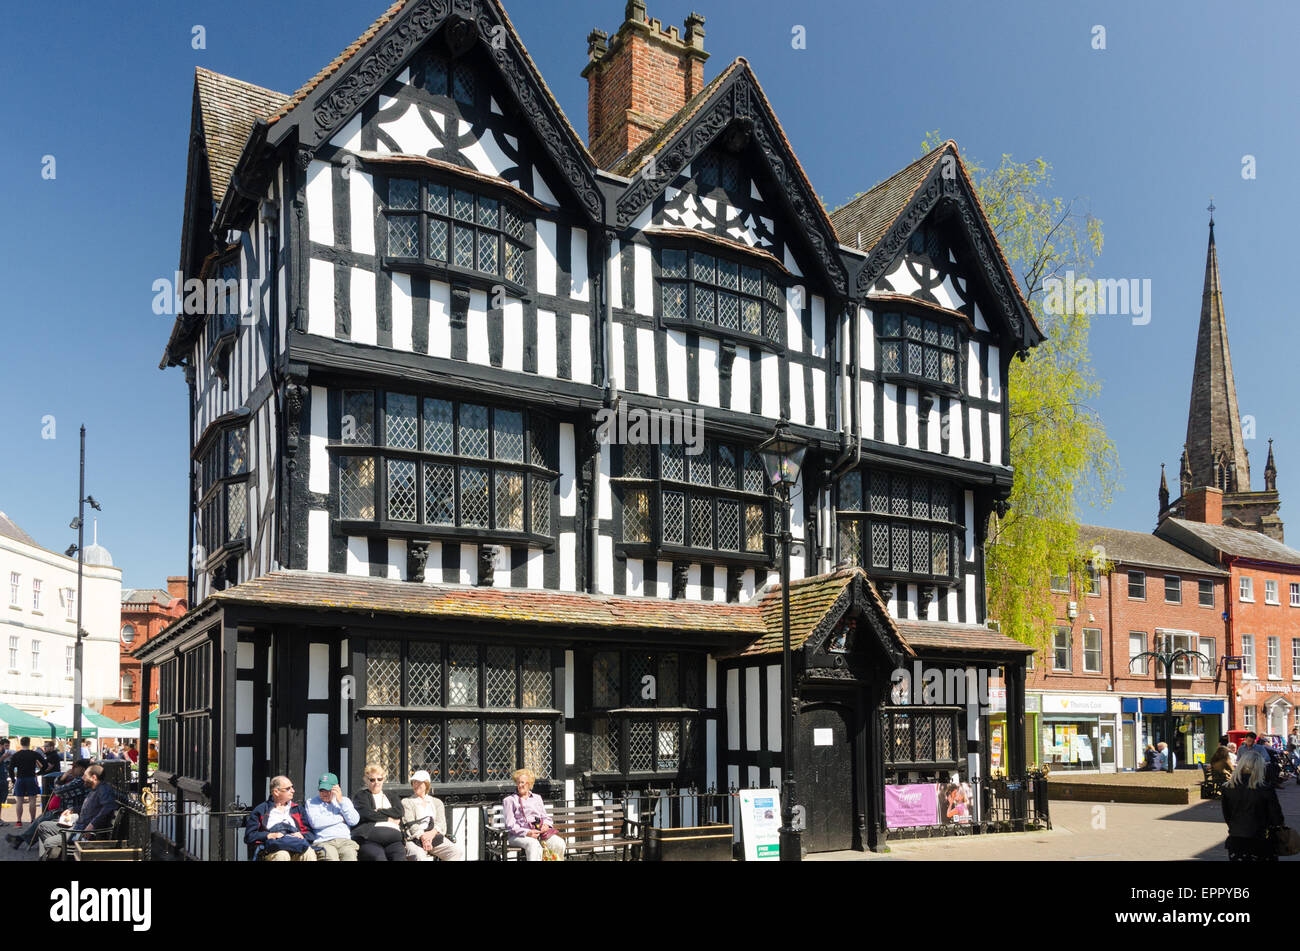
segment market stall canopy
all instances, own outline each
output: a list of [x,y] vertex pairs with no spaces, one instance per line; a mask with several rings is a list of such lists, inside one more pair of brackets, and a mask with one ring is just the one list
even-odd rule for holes
[[[121,725],[114,721],[83,706],[82,711],[82,737],[97,738],[101,732],[107,735],[117,735],[117,731],[121,729]],[[49,713],[45,718],[65,732],[60,732],[61,736],[67,737],[72,735],[73,715],[73,708],[70,704]]]
[[[120,736],[133,738],[139,736],[140,720],[136,719],[120,725]],[[148,738],[157,739],[159,735],[158,718],[158,711],[156,707],[149,715]]]
[[52,723],[33,714],[25,712],[8,704],[0,703],[0,731],[13,739],[13,746],[17,747],[17,737],[24,736],[51,738],[60,735],[59,728]]

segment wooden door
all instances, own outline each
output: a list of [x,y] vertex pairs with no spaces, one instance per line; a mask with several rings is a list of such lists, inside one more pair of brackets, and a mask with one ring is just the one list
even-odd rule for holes
[[803,835],[804,848],[808,853],[851,849],[854,845],[854,821],[857,792],[855,779],[854,754],[855,741],[851,708],[844,704],[836,702],[815,703],[800,713],[796,722],[795,737],[798,800],[804,808],[806,826]]

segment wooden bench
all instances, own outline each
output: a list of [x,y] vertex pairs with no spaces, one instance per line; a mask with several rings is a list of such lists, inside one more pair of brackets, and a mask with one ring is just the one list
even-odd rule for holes
[[[564,806],[550,803],[547,810],[557,832],[566,842],[566,857],[577,854],[590,854],[605,850],[615,851],[622,861],[639,859],[642,842],[641,824],[626,817],[624,806],[620,803],[600,806]],[[483,825],[484,859],[495,861],[504,861],[511,858],[523,860],[523,849],[508,845],[509,834],[504,825],[502,803],[483,807]]]
[[62,855],[63,861],[142,861],[145,853],[138,840],[137,826],[140,820],[147,823],[147,818],[139,816],[125,803],[120,800],[111,826],[106,829],[75,833],[70,829],[60,829]]

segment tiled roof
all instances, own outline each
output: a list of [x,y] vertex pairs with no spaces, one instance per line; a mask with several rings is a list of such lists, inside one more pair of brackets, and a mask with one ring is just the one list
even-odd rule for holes
[[899,634],[908,645],[917,650],[940,650],[953,649],[965,652],[1014,653],[1031,654],[1035,648],[983,626],[938,622],[907,620],[897,620],[896,624]]
[[921,157],[889,178],[829,214],[841,244],[869,252],[883,236],[908,204],[935,165],[951,145],[955,151],[955,143],[949,142]]
[[120,601],[124,604],[145,604],[156,603],[164,605],[169,604],[172,599],[168,591],[160,589],[122,589]]
[[654,153],[698,112],[721,84],[745,63],[744,58],[738,58],[705,86],[650,136],[616,162],[609,170],[614,174],[630,178],[643,166]]
[[764,629],[759,612],[751,605],[635,597],[607,596],[508,588],[429,585],[390,580],[297,571],[278,571],[213,594],[212,601],[225,604],[247,603],[271,606],[423,616],[474,621],[528,622],[535,625],[590,629],[658,630],[694,634],[760,635]]
[[1300,552],[1260,533],[1248,530],[1208,524],[1175,518],[1166,518],[1157,529],[1158,534],[1180,543],[1192,542],[1192,547],[1238,557],[1289,565],[1300,565]]
[[0,511],[0,536],[5,536],[21,543],[36,547],[40,547],[36,541],[24,531],[4,513]]
[[270,117],[289,100],[285,95],[199,67],[194,72],[214,204],[219,205],[224,197],[233,171],[257,119]]
[[1217,564],[1205,561],[1153,534],[1087,525],[1080,525],[1078,538],[1085,547],[1099,546],[1102,550],[1101,554],[1107,561],[1118,564],[1176,569],[1210,575],[1227,575]]

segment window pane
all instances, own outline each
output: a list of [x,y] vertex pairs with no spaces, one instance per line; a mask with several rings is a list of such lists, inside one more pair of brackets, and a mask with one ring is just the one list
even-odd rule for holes
[[247,514],[247,487],[243,482],[226,486],[227,504],[227,542],[245,538],[247,534],[246,518]]
[[478,252],[477,270],[485,273],[494,274],[499,274],[499,265],[498,248],[500,237],[494,233],[481,231],[477,232]]
[[487,470],[473,467],[460,467],[460,490],[461,522],[462,526],[479,527],[489,527],[489,492]]
[[845,474],[840,480],[839,491],[839,509],[849,511],[862,511],[862,476],[860,471],[853,471]]
[[882,364],[882,371],[888,373],[896,373],[901,372],[901,355],[900,344],[896,341],[888,341],[881,344]]
[[507,240],[504,244],[505,264],[505,275],[507,279],[517,284],[522,284],[526,283],[527,272],[526,268],[527,262],[527,252],[522,248]]
[[413,461],[390,460],[386,462],[388,477],[388,519],[400,521],[415,521],[417,516],[416,479],[417,464]]
[[597,709],[611,709],[619,706],[621,693],[620,688],[620,654],[616,651],[599,651],[593,656],[593,707]]
[[763,504],[746,504],[745,509],[745,551],[760,552],[766,550],[764,531],[765,524],[764,509]]
[[731,290],[739,290],[739,265],[734,262],[723,260],[717,260],[717,281],[719,286]]
[[392,640],[373,640],[368,643],[366,651],[366,702],[371,705],[396,705],[401,703],[401,680],[399,642]]
[[418,209],[419,189],[419,182],[413,179],[397,178],[391,178],[388,183],[389,209],[414,210]]
[[448,745],[447,778],[448,782],[472,782],[479,780],[479,724],[477,720],[467,719],[453,719],[448,721]]
[[427,720],[413,720],[408,722],[407,760],[408,768],[412,771],[419,769],[427,770],[435,784],[442,780],[442,726],[439,721]]
[[522,462],[524,458],[524,431],[523,416],[520,411],[494,410],[494,422],[495,458],[505,460]]
[[442,706],[442,649],[440,644],[422,641],[411,641],[408,648],[407,697],[410,705]]
[[414,396],[392,393],[387,393],[386,398],[386,424],[385,428],[386,446],[402,449],[416,449],[418,432],[417,417],[417,402]]
[[675,283],[663,283],[662,288],[662,298],[663,316],[668,319],[681,320],[687,318],[687,285]]
[[462,62],[455,65],[453,71],[453,97],[457,103],[473,106],[475,97],[475,76],[468,65]]
[[411,258],[419,256],[418,216],[393,215],[388,218],[388,254],[393,257]]
[[738,478],[737,457],[735,449],[729,445],[719,444],[716,447],[716,486],[728,488],[739,488]]
[[461,455],[487,459],[489,452],[488,408],[483,406],[465,403],[460,405],[459,420],[459,450]]
[[650,461],[650,448],[646,444],[628,443],[622,446],[623,476],[627,478],[651,478]]
[[630,696],[626,698],[625,705],[631,707],[652,707],[656,705],[655,690],[651,689],[657,670],[654,657],[642,651],[630,651],[628,655],[629,665],[629,682]]
[[732,500],[718,500],[717,504],[718,520],[718,549],[725,551],[740,551],[740,504]]
[[899,314],[893,313],[883,314],[880,333],[882,337],[896,338],[900,336],[901,319]]
[[698,548],[713,548],[712,513],[712,500],[706,497],[692,496],[691,501],[691,545]]
[[904,320],[904,335],[908,340],[922,340],[922,322],[920,318],[912,316],[907,316]]
[[426,63],[422,73],[422,86],[429,94],[446,96],[448,92],[448,71],[446,61],[436,57],[431,57]]
[[469,269],[474,268],[474,230],[470,227],[458,224],[454,230],[453,251],[453,263],[458,267]]
[[525,220],[510,205],[502,205],[501,209],[502,217],[502,228],[514,238],[520,241],[524,240],[526,232]]
[[524,531],[524,478],[522,473],[507,471],[497,471],[496,476],[496,528],[514,531]]
[[[762,305],[756,300],[743,299],[741,303],[741,328],[743,332],[755,335],[761,335],[763,331],[762,324]],[[775,336],[773,329],[769,327],[769,336]]]
[[539,778],[549,778],[552,774],[553,742],[553,728],[550,721],[536,720],[525,720],[523,724],[523,767],[531,770]]
[[913,478],[911,486],[912,516],[919,518],[930,518],[929,501],[929,488],[927,480],[920,478]]
[[[717,322],[719,326],[728,329],[739,329],[739,298],[732,294],[720,293],[717,297]],[[756,332],[750,330],[747,332]]]
[[759,454],[745,449],[744,459],[743,488],[746,493],[765,494],[767,487],[767,478]]
[[741,290],[745,293],[758,297],[762,295],[762,273],[760,269],[748,266],[741,266]]
[[387,777],[396,777],[402,775],[401,770],[400,721],[395,718],[366,718],[366,754],[365,761],[369,764],[376,764],[382,769]]
[[626,489],[623,496],[623,542],[650,542],[650,494],[648,489]]
[[[714,290],[696,286],[695,291],[695,319],[711,323],[718,319],[716,294]],[[734,325],[729,329],[735,329]]]
[[694,253],[692,263],[692,276],[695,280],[710,283],[716,283],[716,260],[712,255]]
[[342,444],[361,445],[374,445],[374,391],[344,391],[341,424],[341,440]]
[[373,457],[340,457],[339,462],[340,507],[339,516],[345,519],[373,520],[375,516],[375,461]]
[[453,199],[452,212],[454,217],[462,221],[473,222],[475,217],[474,212],[474,195],[467,191],[456,189],[453,193]]
[[441,261],[447,261],[448,223],[444,220],[431,217],[428,221],[428,232],[427,257]]
[[629,771],[649,771],[654,768],[655,756],[653,721],[634,721],[629,724],[630,729],[629,738]]
[[712,470],[712,456],[711,447],[707,442],[701,447],[701,451],[693,455],[686,454],[689,475],[689,479],[692,484],[709,486],[713,485]]
[[942,352],[940,356],[941,378],[942,382],[948,384],[956,384],[956,356],[952,353],[946,352]]
[[909,571],[909,532],[906,526],[892,526],[891,535],[891,568],[898,571]]
[[680,545],[684,544],[685,522],[685,498],[682,492],[663,492],[663,543]]
[[227,454],[226,465],[226,474],[230,476],[244,474],[247,470],[247,430],[241,428],[229,431],[226,435]]
[[551,511],[552,485],[552,480],[531,473],[528,478],[532,497],[531,522],[531,531],[536,534],[549,535],[551,531],[550,515]]
[[478,706],[478,651],[474,645],[452,645],[449,649],[448,677],[449,691],[449,706]]
[[666,249],[661,252],[661,271],[663,277],[686,277],[686,252],[682,250]]
[[495,228],[499,228],[499,202],[495,199],[479,196],[477,200],[477,220],[478,224]]
[[683,446],[679,444],[668,444],[662,446],[660,451],[661,461],[661,478],[676,481],[685,481],[684,457]]
[[922,348],[919,343],[908,342],[906,346],[907,369],[907,373],[918,376],[922,375],[923,370],[922,363]]
[[951,551],[950,536],[946,531],[933,531],[932,536],[932,572],[937,575],[951,575],[951,569],[949,556]]
[[521,705],[526,708],[548,708],[553,706],[553,672],[548,651],[541,649],[530,649],[523,652],[522,693]]
[[593,721],[592,752],[592,767],[594,772],[618,772],[622,770],[619,761],[619,723],[606,718],[598,718]]
[[454,432],[451,401],[426,398],[423,402],[424,424],[424,451],[437,453],[450,454],[454,452]]
[[491,646],[486,649],[486,679],[487,707],[516,707],[516,689],[515,650],[508,647]]
[[426,184],[426,210],[439,215],[448,215],[450,210],[448,186],[431,182]]
[[680,722],[676,720],[659,720],[658,724],[656,769],[662,771],[676,771],[679,767],[681,757],[680,740]]
[[838,523],[838,559],[839,563],[851,565],[862,565],[861,550],[860,522],[853,518],[841,518]]
[[455,524],[454,470],[452,466],[426,463],[424,467],[425,491],[425,523],[435,525],[451,525]]

